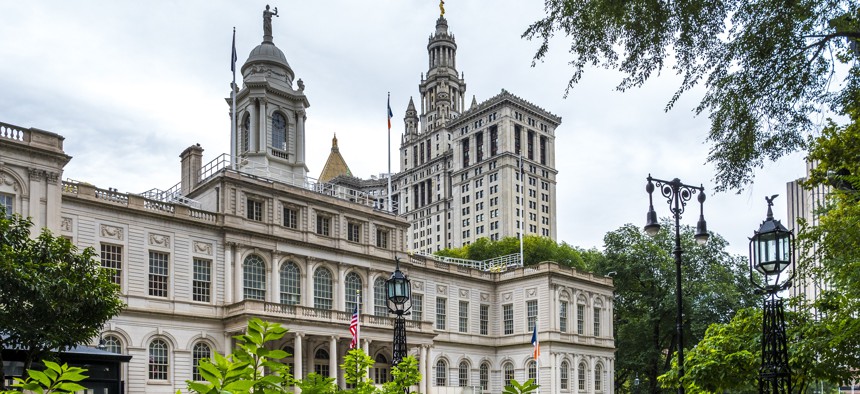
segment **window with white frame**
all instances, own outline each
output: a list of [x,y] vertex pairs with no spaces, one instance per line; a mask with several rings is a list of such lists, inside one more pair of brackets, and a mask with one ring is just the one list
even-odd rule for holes
[[199,366],[201,360],[207,360],[212,358],[212,352],[210,346],[204,342],[198,342],[193,346],[192,355],[192,380],[197,381],[203,381],[205,380],[200,372]]
[[258,221],[262,221],[263,202],[249,197],[246,201],[246,210],[247,218],[251,220]]
[[480,335],[488,335],[489,317],[489,305],[485,304],[481,304],[479,312],[480,326]]
[[122,354],[122,343],[120,339],[116,336],[112,335],[106,335],[100,342],[100,346],[102,346],[105,351],[112,353],[118,354]]
[[435,381],[437,387],[442,387],[447,386],[447,363],[441,359],[437,361],[436,366],[435,377],[436,377]]
[[261,257],[252,254],[246,257],[243,264],[243,295],[245,300],[254,300],[265,301],[266,289],[266,272],[265,264]]
[[360,242],[361,224],[356,222],[347,222],[347,237],[348,241],[355,242]]
[[330,271],[324,267],[320,267],[315,270],[313,279],[314,283],[314,308],[319,309],[325,309],[329,310],[332,309],[333,292],[332,281],[332,275]]
[[107,244],[101,244],[101,250],[100,255],[102,267],[113,271],[112,280],[116,285],[121,285],[121,278],[123,262],[123,255],[122,246]]
[[503,384],[505,387],[511,384],[511,382],[514,378],[514,367],[512,363],[508,361],[503,364]]
[[597,363],[595,367],[594,372],[595,375],[594,380],[594,388],[595,392],[599,392],[602,391],[602,382],[603,384],[602,375],[603,371],[602,370],[602,364]]
[[169,348],[166,342],[161,339],[155,339],[149,344],[148,351],[148,378],[151,380],[160,380],[167,381],[169,377],[168,375],[169,367]]
[[568,301],[561,301],[559,305],[559,330],[562,332],[567,332],[568,314]]
[[148,294],[151,296],[167,298],[168,294],[169,272],[169,254],[156,251],[149,251],[149,273]]
[[535,381],[537,380],[537,366],[536,362],[534,360],[530,361],[529,360],[527,367],[528,379],[531,379]]
[[436,329],[442,330],[446,330],[447,305],[447,298],[437,297],[436,300]]
[[513,326],[513,304],[506,304],[501,307],[503,307],[503,320],[504,334],[506,335],[513,334],[514,329]]
[[193,274],[192,293],[193,301],[211,303],[211,260],[195,258],[193,260]]
[[567,361],[562,361],[560,367],[560,390],[569,390],[569,365]]
[[286,151],[287,149],[287,125],[286,120],[283,114],[279,112],[275,112],[272,116],[272,147],[279,150]]
[[423,294],[412,294],[412,316],[413,320],[419,321],[423,321]]
[[468,332],[468,325],[469,305],[469,301],[459,301],[459,325],[458,323],[459,332],[464,333]]
[[601,309],[598,305],[593,308],[593,335],[596,336],[600,336],[601,324]]
[[293,262],[287,261],[282,264],[279,271],[280,281],[280,300],[281,304],[296,305],[300,304],[301,294],[301,284],[300,286],[301,276],[300,271],[297,265]]
[[0,193],[0,206],[5,212],[5,216],[10,219],[15,212],[13,203],[14,201],[14,196],[10,194],[4,193]]
[[320,348],[314,354],[314,370],[317,374],[327,378],[330,374],[330,370],[329,361],[330,356],[328,351],[324,349]]
[[458,387],[469,387],[469,364],[465,361],[460,361],[458,368]]
[[380,248],[387,249],[389,244],[389,230],[387,229],[378,228],[376,231],[376,246]]
[[485,391],[489,389],[489,370],[490,368],[489,363],[485,362],[481,364],[479,371],[479,377],[481,389]]
[[526,302],[527,320],[527,324],[526,326],[527,330],[532,331],[534,328],[537,321],[538,311],[538,300],[529,300]]
[[288,228],[295,229],[298,227],[298,209],[290,207],[283,207],[283,225]]
[[332,217],[322,214],[317,214],[316,221],[316,233],[320,235],[326,236],[330,236],[331,232],[331,225]]
[[586,390],[586,367],[584,362],[579,364],[577,372],[578,384],[578,390],[582,391]]
[[358,303],[361,289],[362,289],[362,278],[355,272],[349,272],[345,278],[345,289],[344,298],[345,311],[352,313],[357,306],[359,309],[359,313],[361,313],[361,307]]
[[374,315],[379,316],[387,316],[388,314],[387,304],[386,287],[386,280],[380,277],[375,280],[373,289],[374,291]]
[[577,333],[580,335],[584,335],[585,317],[585,305],[578,302],[577,307]]

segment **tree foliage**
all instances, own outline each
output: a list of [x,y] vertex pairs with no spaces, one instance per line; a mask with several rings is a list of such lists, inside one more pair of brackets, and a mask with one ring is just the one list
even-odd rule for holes
[[[87,390],[79,382],[87,378],[84,374],[87,370],[77,367],[70,367],[66,364],[59,365],[50,361],[44,361],[45,369],[42,371],[27,369],[28,379],[15,378],[15,382],[12,387],[31,393],[38,394],[69,394]],[[19,391],[10,390],[1,392],[4,394],[18,394]]]
[[[559,244],[550,238],[533,235],[526,235],[523,239],[524,264],[528,266],[545,261],[553,261],[565,266],[584,269],[585,263],[581,255],[582,251],[564,242]],[[518,237],[506,237],[496,241],[492,241],[487,238],[480,238],[472,243],[459,248],[443,249],[435,254],[440,256],[458,258],[481,261],[520,252],[520,246]]]
[[[696,0],[679,2],[642,0],[545,0],[546,16],[529,27],[522,37],[542,41],[533,59],[541,61],[549,51],[550,39],[557,33],[563,33],[570,42],[573,72],[567,91],[580,81],[587,66],[601,66],[617,70],[625,74],[617,88],[621,91],[641,85],[670,66],[683,80],[665,108],[670,109],[681,95],[699,84],[704,84],[705,92],[695,113],[708,113],[711,121],[709,161],[716,166],[717,190],[740,189],[752,181],[753,169],[762,167],[765,159],[772,160],[804,147],[805,137],[818,130],[816,117],[824,110],[842,107],[858,91],[857,41],[860,37],[860,6],[853,0],[776,1],[772,0]],[[833,82],[836,67],[846,67],[850,70],[843,84]]]
[[[639,228],[629,224],[605,235],[605,258],[592,260],[597,264],[590,268],[596,272],[616,272],[614,277],[615,291],[616,366],[615,381],[616,388],[629,386],[634,376],[638,374],[647,392],[659,392],[657,377],[669,369],[677,348],[675,286],[674,239],[674,232],[662,231],[653,239],[642,233]],[[746,267],[744,258],[730,255],[724,250],[728,243],[717,234],[712,234],[709,243],[701,247],[693,241],[694,228],[683,226],[681,232],[683,254],[682,285],[685,319],[683,326],[686,347],[696,343],[702,338],[709,324],[715,322],[727,322],[736,310],[749,306],[753,298],[753,289],[746,277]],[[664,220],[664,228],[671,228],[670,223]]]
[[400,394],[408,391],[413,386],[421,382],[422,376],[419,370],[418,360],[414,356],[410,355],[403,358],[399,364],[393,366],[391,370],[392,380],[383,384],[380,394]]
[[[32,362],[53,351],[63,351],[74,346],[87,343],[99,334],[105,323],[124,308],[119,287],[110,280],[112,273],[102,268],[91,247],[79,252],[75,246],[62,237],[56,237],[46,229],[35,239],[31,238],[32,221],[16,215],[8,217],[0,211],[0,349],[17,348],[26,351],[25,369],[29,369]],[[0,370],[0,385],[3,385],[3,376]]]

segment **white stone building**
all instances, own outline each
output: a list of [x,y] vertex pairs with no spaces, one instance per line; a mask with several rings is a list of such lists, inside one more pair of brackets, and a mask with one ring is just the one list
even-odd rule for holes
[[[379,384],[388,378],[393,321],[385,309],[382,286],[393,270],[396,256],[413,284],[413,311],[407,324],[408,352],[418,357],[424,380],[415,390],[424,393],[501,392],[506,380],[538,376],[543,393],[611,393],[614,369],[612,279],[566,268],[547,262],[531,267],[496,271],[482,270],[410,254],[410,222],[378,206],[379,201],[353,189],[316,182],[306,176],[304,126],[309,101],[284,56],[268,34],[241,67],[244,81],[237,95],[236,161],[226,154],[204,165],[200,145],[189,146],[180,156],[181,181],[174,188],[135,194],[62,179],[64,166],[71,159],[63,150],[64,137],[45,131],[0,123],[0,201],[9,211],[33,217],[36,224],[66,237],[80,247],[94,247],[104,266],[114,269],[128,309],[107,324],[101,337],[110,350],[133,356],[123,372],[127,393],[173,393],[195,376],[195,362],[216,352],[229,353],[234,335],[241,331],[251,316],[280,323],[291,331],[276,345],[294,355],[288,360],[296,377],[303,377],[313,371],[336,378],[342,388],[345,384],[339,366],[351,340],[348,328],[357,290],[361,292],[361,347],[377,361],[370,375]],[[500,119],[516,119],[517,112],[555,127],[558,119],[527,109],[519,99],[503,94],[465,112],[484,117],[495,111]],[[543,165],[538,158],[525,160],[554,187],[551,153]],[[513,155],[499,155],[497,168],[508,168],[507,183],[516,173]],[[537,361],[532,356],[531,335],[537,323],[541,354]],[[457,142],[474,135],[472,131],[451,137]],[[510,131],[516,121],[498,127]],[[550,137],[535,125],[536,135]],[[462,111],[460,99],[452,110]],[[470,174],[475,167],[462,165]],[[513,210],[509,200],[502,207]]]

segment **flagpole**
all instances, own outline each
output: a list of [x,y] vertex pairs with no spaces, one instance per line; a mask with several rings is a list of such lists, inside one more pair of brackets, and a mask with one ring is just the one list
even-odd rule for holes
[[232,105],[231,112],[231,126],[230,153],[231,157],[230,160],[232,169],[236,171],[237,151],[237,130],[236,97],[236,81],[235,64],[237,59],[235,39],[236,37],[236,30],[233,26],[233,38],[231,58],[232,83],[231,88]]
[[390,92],[388,92],[388,103],[387,107],[388,123],[388,176],[387,174],[388,181],[387,188],[388,204],[387,204],[389,212],[393,212],[392,202],[391,167],[391,139],[390,135],[391,125],[391,120],[392,114],[390,106]]

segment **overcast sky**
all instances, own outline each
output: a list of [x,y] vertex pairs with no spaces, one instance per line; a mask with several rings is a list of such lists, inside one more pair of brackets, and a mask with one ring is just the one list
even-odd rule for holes
[[[2,1],[0,9],[0,122],[47,130],[65,136],[65,151],[73,157],[63,177],[134,193],[170,187],[180,181],[179,153],[196,142],[204,147],[204,163],[229,150],[229,63],[232,28],[236,26],[239,67],[262,38],[262,14],[266,1],[58,1]],[[622,75],[603,69],[590,69],[568,98],[562,98],[570,73],[566,40],[557,36],[546,61],[531,67],[532,57],[539,44],[519,38],[525,29],[543,14],[543,1],[503,0],[447,0],[445,14],[458,45],[457,66],[465,75],[469,102],[474,94],[479,102],[505,89],[563,118],[556,134],[558,181],[558,239],[583,248],[602,247],[604,234],[628,222],[643,226],[648,205],[646,175],[706,186],[705,216],[710,229],[729,239],[731,252],[747,255],[747,239],[765,218],[765,195],[780,194],[774,214],[785,222],[785,183],[805,175],[801,153],[767,164],[756,175],[755,184],[739,194],[713,192],[713,166],[706,165],[708,118],[692,113],[702,91],[688,93],[668,114],[663,109],[680,80],[668,69],[641,88],[621,93],[614,89]],[[418,97],[418,82],[427,65],[427,42],[439,13],[438,2],[425,0],[320,0],[268,2],[280,12],[273,22],[274,42],[285,54],[298,79],[304,80],[309,101],[306,152],[311,176],[318,176],[328,155],[333,134],[337,133],[340,150],[355,176],[366,178],[386,171],[386,94],[390,92],[394,116],[392,132],[393,171],[398,171],[398,150],[404,114],[410,96]],[[699,210],[694,201],[681,222],[695,226]],[[661,217],[670,214],[664,199],[655,197],[655,208]]]

